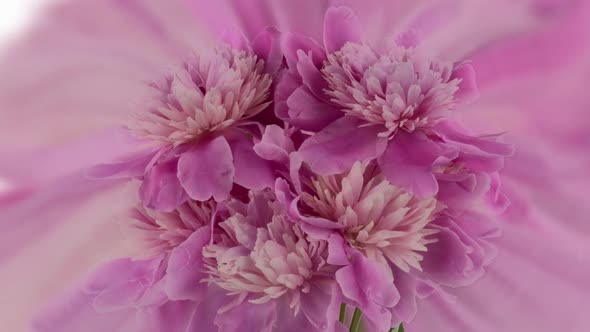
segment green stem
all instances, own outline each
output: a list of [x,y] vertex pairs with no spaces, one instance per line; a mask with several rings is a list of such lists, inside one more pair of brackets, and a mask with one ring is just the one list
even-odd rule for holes
[[346,309],[347,305],[344,303],[342,303],[340,308],[339,317],[339,321],[344,324],[345,324],[346,314]]
[[405,332],[405,330],[402,323],[400,323],[400,325],[396,328],[392,328],[388,331],[391,332]]
[[360,309],[356,308],[355,309],[353,315],[352,321],[350,327],[350,332],[359,332],[359,329],[361,321],[362,313]]

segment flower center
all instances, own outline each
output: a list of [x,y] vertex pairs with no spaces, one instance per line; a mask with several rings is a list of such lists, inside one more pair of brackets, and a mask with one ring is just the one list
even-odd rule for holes
[[[241,300],[246,299],[250,294],[249,301],[253,303],[263,303],[284,296],[289,296],[291,308],[297,313],[300,308],[300,298],[302,293],[309,293],[315,278],[331,276],[335,271],[326,271],[332,267],[326,265],[327,245],[324,241],[311,241],[296,224],[289,220],[278,205],[271,201],[264,203],[272,206],[273,212],[268,223],[260,220],[260,216],[247,216],[237,213],[220,223],[213,244],[206,246],[203,252],[207,269],[210,276],[207,280],[215,283],[232,294],[240,296]],[[256,224],[265,226],[253,226]]]
[[310,185],[310,190],[302,195],[302,199],[310,212],[343,225],[343,235],[351,246],[359,249],[372,258],[386,258],[403,270],[408,271],[410,266],[419,269],[422,256],[419,252],[427,251],[426,245],[435,241],[429,237],[437,232],[433,229],[429,229],[429,224],[440,212],[441,206],[435,198],[421,200],[389,183],[381,173],[372,165],[362,164],[357,162],[348,174],[316,178]]
[[150,84],[155,93],[146,110],[134,114],[129,128],[135,135],[177,145],[190,141],[205,133],[222,130],[233,125],[239,125],[241,121],[252,117],[264,110],[270,103],[268,100],[271,81],[270,75],[264,73],[264,61],[245,52],[223,47],[207,55],[196,55],[192,59],[157,83]]
[[130,211],[129,216],[131,218],[126,218],[123,223],[123,230],[128,231],[128,235],[137,241],[139,250],[136,254],[137,258],[153,257],[161,253],[170,251],[185,241],[192,234],[200,228],[204,226],[209,225],[217,204],[212,200],[204,202],[188,201],[177,207],[174,211],[168,212],[162,212],[149,209],[139,206]]
[[453,64],[426,60],[412,49],[395,46],[390,48],[385,52],[379,52],[364,44],[346,43],[342,49],[329,55],[322,70],[323,75],[328,84],[327,92],[333,102],[341,106],[344,113],[366,120],[368,125],[380,125],[385,127],[379,136],[392,137],[399,129],[409,132],[432,126],[445,118],[454,107],[454,94],[458,90],[460,79],[451,79]]

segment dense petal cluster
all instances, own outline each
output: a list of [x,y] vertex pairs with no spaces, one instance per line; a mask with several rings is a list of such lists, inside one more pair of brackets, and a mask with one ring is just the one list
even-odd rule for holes
[[351,247],[357,248],[370,258],[382,261],[386,258],[402,270],[408,272],[411,267],[420,269],[421,252],[427,251],[426,245],[437,240],[430,236],[438,232],[428,226],[443,207],[433,197],[421,200],[389,183],[375,165],[355,163],[348,174],[312,178],[309,184],[309,192],[303,192],[301,196],[303,203],[317,216],[334,221],[343,226],[340,230]]
[[265,62],[254,55],[242,50],[236,50],[229,47],[222,47],[207,55],[195,54],[193,59],[188,61],[174,73],[151,85],[154,90],[154,98],[148,110],[135,113],[128,126],[135,135],[172,144],[176,146],[197,139],[207,133],[218,131],[237,125],[263,111],[270,103],[268,98],[272,81],[270,74],[264,72]]
[[170,251],[184,242],[195,232],[201,228],[210,224],[216,209],[216,203],[211,200],[206,202],[188,201],[177,207],[174,211],[168,212],[163,212],[147,209],[140,205],[131,211],[126,219],[122,221],[122,225],[125,232],[130,238],[136,240],[137,250],[138,257],[151,257]]
[[467,62],[436,60],[414,44],[385,41],[376,45],[362,39],[355,14],[347,7],[330,7],[325,13],[323,41],[296,33],[267,28],[250,41],[238,33],[229,44],[206,56],[199,55],[153,86],[155,93],[152,102],[134,115],[128,129],[138,138],[138,150],[122,160],[95,167],[89,174],[98,178],[133,178],[140,182],[139,197],[142,203],[124,223],[132,235],[140,240],[140,260],[116,265],[119,275],[107,275],[122,287],[103,284],[89,297],[96,303],[111,295],[108,311],[167,312],[178,306],[180,331],[333,331],[358,331],[358,321],[346,312],[347,305],[362,311],[365,331],[384,331],[415,318],[418,301],[431,296],[444,296],[448,289],[469,285],[482,276],[495,255],[494,240],[499,235],[498,216],[509,204],[502,194],[500,172],[513,149],[497,136],[475,133],[456,122],[453,115],[477,92],[473,67]]
[[329,283],[335,271],[334,267],[327,264],[327,241],[309,239],[299,226],[291,221],[273,196],[260,193],[250,203],[264,206],[257,206],[257,215],[244,215],[230,208],[231,216],[218,224],[219,230],[214,236],[213,243],[205,248],[203,254],[206,266],[210,275],[209,281],[213,282],[228,291],[230,295],[238,295],[237,302],[231,305],[238,305],[245,299],[252,303],[265,303],[271,300],[286,297],[286,301],[296,315],[300,310],[302,297],[315,295],[312,289]]
[[162,211],[169,211],[190,199],[204,201],[212,198],[219,202],[227,198],[235,183],[250,189],[261,189],[272,185],[274,177],[269,165],[254,153],[252,137],[261,135],[257,123],[249,120],[268,108],[272,76],[265,71],[265,61],[248,50],[238,50],[225,46],[206,56],[195,55],[195,59],[188,62],[170,76],[164,78],[162,82],[153,84],[155,95],[146,108],[136,112],[129,126],[130,132],[139,137],[137,149],[121,161],[96,167],[90,174],[95,178],[138,178],[143,181],[139,193],[145,207]]
[[382,54],[365,44],[346,43],[340,50],[328,55],[327,62],[321,70],[328,85],[326,92],[333,102],[340,106],[345,113],[365,120],[367,124],[385,126],[379,136],[391,137],[400,129],[409,132],[419,129],[428,129],[445,118],[454,108],[454,94],[459,88],[460,79],[451,77],[453,69],[453,64],[429,61],[416,55],[416,50],[392,45]]

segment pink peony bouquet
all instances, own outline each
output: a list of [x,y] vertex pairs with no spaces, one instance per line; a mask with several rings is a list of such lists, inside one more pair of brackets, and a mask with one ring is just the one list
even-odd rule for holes
[[[1,260],[24,256],[23,264],[35,264],[43,255],[22,253],[37,240],[54,236],[47,247],[64,246],[68,239],[86,235],[89,241],[76,258],[88,263],[63,269],[67,277],[31,300],[31,330],[38,332],[213,332],[279,332],[300,331],[401,332],[582,331],[581,306],[587,300],[590,265],[586,240],[590,228],[584,220],[583,184],[590,184],[587,131],[589,98],[580,94],[589,71],[588,1],[263,1],[92,1],[54,7],[55,23],[68,18],[106,47],[96,56],[103,69],[109,56],[123,59],[111,76],[133,76],[126,85],[114,79],[66,92],[54,105],[87,101],[95,104],[72,120],[51,150],[36,141],[0,166],[13,188],[1,197],[2,225],[13,237],[3,240]],[[47,103],[28,112],[52,119],[68,117]],[[121,35],[98,22],[123,14]],[[202,34],[200,45],[191,44],[191,24],[197,23]],[[82,40],[74,49],[88,57]],[[74,45],[71,37],[60,45]],[[76,252],[75,245],[61,252]]]

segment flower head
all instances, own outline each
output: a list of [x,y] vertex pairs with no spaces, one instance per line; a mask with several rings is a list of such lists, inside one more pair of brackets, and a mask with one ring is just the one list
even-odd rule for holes
[[133,115],[133,120],[128,126],[132,133],[141,138],[137,150],[127,156],[125,160],[96,167],[91,173],[96,177],[125,177],[141,179],[140,197],[145,207],[162,211],[170,211],[190,199],[204,201],[212,198],[219,202],[226,199],[235,184],[251,189],[262,189],[274,183],[274,175],[270,164],[260,159],[252,149],[254,137],[259,135],[257,123],[248,120],[268,108],[272,80],[270,74],[266,72],[265,61],[249,50],[240,50],[225,46],[205,55],[197,55],[174,73],[166,77],[159,83],[152,84],[156,94],[146,107]]
[[384,127],[379,136],[391,136],[401,129],[410,132],[420,128],[431,127],[445,117],[454,107],[454,94],[459,88],[460,79],[451,78],[453,63],[430,61],[417,54],[416,50],[395,45],[388,46],[381,53],[368,45],[348,42],[339,50],[329,55],[322,69],[323,75],[329,87],[325,93],[331,97],[331,101],[341,106],[344,113],[357,117],[367,122],[366,125],[379,125]]
[[216,203],[212,200],[201,202],[190,200],[178,206],[175,210],[168,212],[164,212],[147,209],[143,206],[139,206],[130,211],[129,217],[122,221],[123,226],[129,236],[136,239],[138,243],[137,250],[137,256],[142,257],[152,257],[172,250],[183,243],[195,232],[201,228],[210,224],[216,208]]
[[242,50],[236,50],[226,46],[204,55],[195,54],[194,58],[158,83],[153,83],[154,99],[147,112],[137,112],[129,125],[130,130],[138,136],[172,144],[176,146],[196,139],[204,134],[222,130],[235,125],[258,114],[270,104],[268,100],[269,90],[272,80],[269,74],[264,72],[265,62],[253,54],[249,54]]
[[433,197],[421,200],[388,182],[375,165],[362,164],[357,162],[347,174],[313,178],[308,185],[310,190],[301,194],[303,204],[314,214],[342,225],[341,231],[349,245],[362,251],[370,258],[382,261],[386,258],[402,270],[408,272],[411,267],[420,269],[421,253],[427,251],[426,245],[436,241],[432,236],[437,231],[427,226],[437,216],[442,206]]
[[[327,282],[336,270],[326,262],[327,250],[327,242],[320,240],[310,240],[296,223],[293,223],[270,194],[250,194],[252,195],[262,195],[255,204],[266,204],[254,215],[244,215],[230,208],[230,216],[219,224],[219,231],[214,237],[214,242],[205,248],[203,253],[210,276],[209,281],[213,282],[228,291],[230,295],[238,295],[237,304],[247,298],[252,303],[265,303],[274,299],[285,298],[296,315],[301,308],[301,296],[314,295],[312,289],[315,283]],[[260,213],[263,208],[266,212]]]

